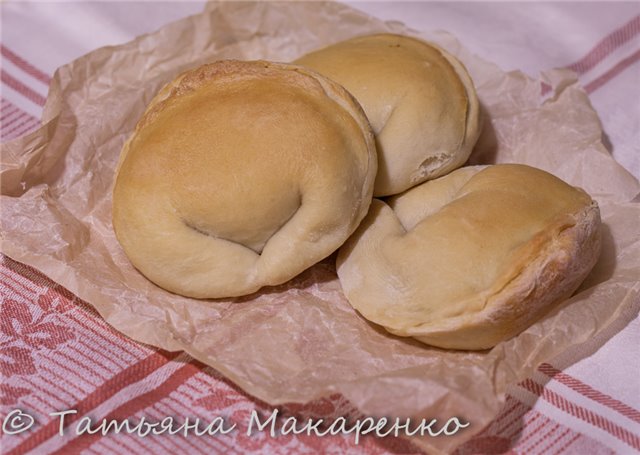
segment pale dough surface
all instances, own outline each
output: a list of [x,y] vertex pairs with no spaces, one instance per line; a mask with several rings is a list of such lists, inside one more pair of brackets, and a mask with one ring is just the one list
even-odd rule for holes
[[263,62],[220,61],[184,73],[162,90],[151,103],[122,152],[113,193],[113,224],[117,237],[134,266],[157,285],[176,293],[197,298],[216,298],[249,294],[263,286],[283,283],[336,250],[356,228],[370,204],[376,170],[375,144],[367,119],[359,106],[342,87],[311,71],[292,65]]
[[295,62],[320,72],[344,86],[360,102],[372,125],[378,149],[379,169],[375,185],[374,196],[384,196],[397,194],[426,180],[442,176],[464,164],[471,152],[480,133],[480,117],[479,104],[473,83],[462,63],[440,47],[411,37],[389,34],[379,34],[350,39],[302,56]]
[[600,242],[598,206],[586,193],[541,170],[522,165],[505,164],[492,166],[461,168],[444,177],[424,183],[385,202],[375,199],[368,215],[356,232],[341,249],[338,258],[338,275],[349,302],[365,317],[398,335],[414,337],[426,343],[445,348],[484,349],[515,335],[541,316],[550,305],[569,296],[584,279],[597,260]]

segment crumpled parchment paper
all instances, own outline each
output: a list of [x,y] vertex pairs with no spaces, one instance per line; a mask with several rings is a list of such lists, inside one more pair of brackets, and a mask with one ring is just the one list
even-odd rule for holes
[[[305,401],[340,392],[362,412],[369,415],[448,419],[454,415],[472,424],[454,437],[420,438],[420,446],[448,452],[483,428],[499,411],[507,387],[529,375],[538,364],[569,352],[613,324],[630,320],[639,312],[640,238],[637,222],[640,218],[640,204],[631,201],[640,192],[639,182],[611,158],[602,144],[600,121],[572,73],[558,70],[547,72],[537,82],[519,72],[505,73],[495,66],[472,55],[447,33],[417,33],[398,23],[384,23],[338,3],[274,2],[243,3],[210,3],[203,13],[176,22],[124,45],[99,49],[56,70],[45,107],[42,129],[2,147],[1,169],[2,253],[40,270],[95,307],[108,322],[131,338],[169,350],[183,350],[226,375],[243,389],[270,404]],[[115,239],[111,224],[111,191],[114,170],[122,145],[153,95],[179,72],[207,62],[227,58],[290,61],[311,50],[351,37],[376,32],[412,34],[438,43],[464,61],[475,82],[485,114],[484,131],[470,163],[520,162],[542,168],[588,191],[600,204],[604,224],[602,258],[575,296],[520,335],[485,352],[456,352],[430,348],[412,340],[394,337],[356,314],[341,292],[332,256],[288,283],[242,298],[204,302],[172,295],[153,285],[132,267]],[[552,88],[543,95],[543,83]]]

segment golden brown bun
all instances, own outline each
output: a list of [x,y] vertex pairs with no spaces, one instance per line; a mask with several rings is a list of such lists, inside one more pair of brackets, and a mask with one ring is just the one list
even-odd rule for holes
[[467,349],[485,349],[516,335],[540,317],[549,306],[570,296],[584,279],[598,258],[600,245],[600,220],[598,206],[586,193],[541,170],[522,165],[505,164],[486,167],[466,167],[438,179],[427,182],[389,200],[387,204],[375,199],[367,216],[356,232],[341,249],[337,261],[339,278],[350,303],[365,317],[397,335],[414,337],[425,343],[444,348]]
[[198,298],[217,298],[249,294],[263,286],[283,283],[333,252],[347,239],[365,215],[370,203],[376,171],[375,143],[367,119],[359,106],[343,88],[314,72],[292,65],[264,62],[219,61],[184,73],[162,89],[152,101],[122,151],[113,193],[113,224],[117,237],[134,266],[155,283],[172,292]]
[[439,47],[413,38],[390,34],[382,34],[354,38],[302,56],[295,63],[314,69],[341,84],[360,102],[371,123],[377,140],[379,167],[373,196],[383,196],[397,194],[426,180],[445,175],[465,163],[480,133],[479,104],[472,81],[463,65],[454,57]]

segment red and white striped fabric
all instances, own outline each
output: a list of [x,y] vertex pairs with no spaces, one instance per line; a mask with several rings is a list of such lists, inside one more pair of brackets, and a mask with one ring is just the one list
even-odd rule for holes
[[[248,396],[215,371],[184,354],[166,352],[134,342],[108,326],[90,306],[32,268],[2,256],[0,266],[0,424],[15,410],[22,410],[36,419],[31,430],[12,435],[3,428],[0,441],[1,454],[58,453],[176,454],[183,453],[420,453],[419,449],[400,439],[366,436],[356,445],[353,436],[270,436],[264,433],[248,436],[242,431],[210,436],[159,435],[144,437],[110,433],[78,436],[67,430],[60,436],[59,420],[49,414],[61,410],[77,410],[65,418],[68,430],[84,418],[117,420],[146,418],[157,422],[171,415],[177,421],[200,418],[203,423],[222,415],[242,429],[253,409],[269,414],[273,408]],[[477,54],[508,69],[520,68],[529,72],[555,67],[567,67],[576,71],[603,123],[606,139],[616,158],[638,177],[640,173],[640,4],[584,4],[578,8],[565,4],[409,4],[400,9],[390,3],[354,4],[383,19],[398,19],[417,29],[447,28]],[[637,319],[624,328],[611,328],[611,339],[595,353],[585,352],[582,360],[564,359],[541,365],[533,376],[512,388],[501,414],[481,433],[458,449],[457,454],[500,453],[545,454],[595,454],[640,452],[639,353],[640,323]],[[2,5],[2,59],[0,133],[4,142],[36,129],[54,68],[101,45],[120,43],[201,8],[200,3],[73,3],[11,3]],[[342,397],[335,396],[303,406],[284,406],[284,412],[334,419],[358,414]]]

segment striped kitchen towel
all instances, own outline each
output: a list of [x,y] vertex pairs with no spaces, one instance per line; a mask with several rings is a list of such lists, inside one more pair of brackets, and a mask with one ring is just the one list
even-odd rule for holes
[[[196,435],[218,416],[224,416],[222,427],[235,424],[243,430],[252,412],[270,413],[273,409],[241,391],[217,372],[182,353],[165,352],[130,340],[107,325],[92,307],[34,269],[2,255],[0,262],[0,397],[1,454],[62,453],[174,454],[179,453],[420,453],[420,449],[401,439],[365,436],[356,444],[352,435],[317,436],[291,435],[272,437],[266,433],[247,436],[245,431]],[[456,453],[595,454],[640,452],[640,409],[637,347],[640,336],[640,323],[637,318],[626,327],[611,327],[610,340],[596,352],[585,352],[583,360],[564,359],[541,365],[534,375],[512,388],[500,415],[477,436],[459,448]],[[92,21],[70,35],[62,35],[64,20],[55,17],[56,11],[46,6],[3,6],[3,22],[11,20],[11,28],[22,30],[22,35],[3,33],[2,48],[0,133],[3,143],[36,130],[54,67],[66,63],[72,51],[46,52],[59,46],[75,46],[77,57],[91,41]],[[640,16],[621,17],[616,27],[603,29],[600,38],[592,43],[591,50],[564,65],[575,71],[603,122],[607,143],[635,176],[639,176],[640,112]],[[77,433],[102,421],[162,422],[169,418],[189,434],[140,435],[121,433]],[[93,19],[119,17],[126,26],[113,32],[115,38],[146,32],[140,25],[156,4],[136,5],[128,22],[116,14],[117,3],[91,8],[74,2],[63,8],[84,8],[83,15],[101,15]],[[331,419],[358,414],[341,396],[332,396],[307,405],[282,407],[283,414],[301,413]],[[178,9],[164,12],[163,21],[187,12]],[[541,25],[532,19],[532,23],[512,24],[514,30]],[[100,31],[109,37],[109,20],[102,20]],[[497,16],[490,10],[500,5],[487,6],[487,22]]]

